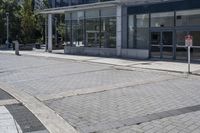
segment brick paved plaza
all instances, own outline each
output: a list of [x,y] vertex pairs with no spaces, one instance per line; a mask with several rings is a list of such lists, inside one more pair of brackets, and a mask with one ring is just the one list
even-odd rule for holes
[[[54,111],[78,132],[83,133],[170,133],[200,133],[200,76],[190,75],[182,73],[168,72],[145,69],[141,69],[137,67],[133,69],[126,69],[125,65],[123,65],[124,69],[119,69],[119,66],[112,64],[95,63],[87,60],[82,61],[54,58],[30,56],[24,55],[20,56],[16,56],[9,54],[0,54],[0,82],[5,85],[10,85],[19,94],[23,93],[33,97],[40,102],[47,108]],[[34,113],[47,129],[48,130],[49,126],[45,124],[37,113],[35,114],[33,108],[29,110]],[[8,94],[0,90],[0,103]],[[15,118],[19,118],[23,114],[16,113],[12,114],[12,111],[9,110],[14,117]],[[24,105],[29,109],[31,102],[29,103],[21,97],[20,99],[25,101]],[[0,88],[6,91],[1,85]],[[127,65],[128,68],[133,66]],[[14,97],[19,101],[18,97]],[[5,105],[1,107],[8,106],[9,105]]]

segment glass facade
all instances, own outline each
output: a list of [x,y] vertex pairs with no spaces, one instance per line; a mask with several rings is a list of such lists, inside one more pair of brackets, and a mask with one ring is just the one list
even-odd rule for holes
[[[149,50],[151,57],[155,56],[160,58],[183,59],[187,59],[187,50],[185,46],[185,36],[189,34],[193,36],[193,40],[192,55],[193,58],[200,58],[200,38],[200,1],[193,0],[187,1],[189,0],[183,0],[179,1],[160,2],[153,4],[148,4],[146,3],[132,6],[130,5],[122,9],[126,9],[127,9],[127,14],[122,10],[123,16],[122,25],[123,23],[122,35],[123,33],[121,40],[123,41],[122,48],[135,49],[142,49]],[[84,11],[75,11],[67,12],[65,18],[66,27],[65,36],[65,40],[68,45],[75,47],[86,47],[109,48],[116,48],[116,29],[117,25],[116,20],[116,8],[104,8],[100,8],[92,9],[84,9]],[[52,7],[69,6],[83,4],[93,3],[97,2],[112,1],[110,0],[51,0],[52,4]],[[127,23],[127,30],[123,25]]]
[[151,57],[167,58],[176,59],[187,59],[187,47],[185,47],[185,35],[193,35],[193,46],[191,49],[191,53],[192,59],[196,59],[200,60],[200,12],[199,8],[194,10],[173,11],[167,12],[160,12],[144,14],[130,14],[128,17],[128,48],[137,49],[149,49]]
[[189,10],[187,11],[177,11],[176,14],[176,26],[199,26],[200,24],[200,10]]
[[69,13],[66,13],[65,17],[67,30],[66,31],[66,43],[71,46],[76,47],[89,47],[110,48],[115,48],[116,46],[116,9],[111,7],[111,8],[96,9],[90,10],[81,11],[77,11]]
[[55,7],[59,7],[70,6],[83,4],[87,4],[92,3],[99,2],[112,1],[110,0],[49,0],[49,3],[50,7],[54,8]]
[[149,47],[149,18],[149,14],[141,14],[139,15],[130,15],[129,18],[129,35],[128,44],[128,48],[144,49],[148,49]]
[[151,16],[151,27],[173,27],[174,25],[174,12],[166,12],[164,13],[152,13]]
[[101,24],[100,26],[101,28],[101,47],[108,48],[115,48],[116,46],[116,9],[114,8],[105,8],[107,9],[102,9],[101,12],[101,22],[100,20]]
[[100,11],[98,10],[87,10],[86,12],[85,10],[85,15],[86,31],[86,43],[87,45],[85,46],[90,47],[100,47]]
[[186,10],[184,11],[177,11],[176,14],[176,26],[178,27],[176,31],[176,58],[179,59],[187,59],[187,48],[183,46],[185,46],[185,36],[188,35],[192,35],[193,37],[193,46],[191,49],[191,55],[192,59],[200,59],[200,10]]
[[82,11],[77,11],[79,12],[74,12],[70,15],[72,16],[71,19],[71,25],[72,29],[71,27],[72,31],[71,29],[72,33],[72,46],[84,46],[83,36],[84,28],[84,12]]

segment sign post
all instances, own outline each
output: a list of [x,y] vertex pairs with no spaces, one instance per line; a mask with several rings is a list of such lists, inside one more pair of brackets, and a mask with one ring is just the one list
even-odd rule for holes
[[191,35],[187,35],[186,37],[185,35],[185,45],[187,46],[188,50],[188,73],[191,73],[191,69],[190,71],[191,67],[190,69],[191,59],[191,48],[193,44],[193,37]]
[[188,73],[190,73],[190,69],[191,59],[191,51],[190,53],[191,49],[189,45],[188,48]]

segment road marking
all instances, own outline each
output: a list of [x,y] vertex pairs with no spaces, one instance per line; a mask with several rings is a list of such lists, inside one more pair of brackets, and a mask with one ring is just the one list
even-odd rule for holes
[[18,100],[23,103],[23,105],[27,107],[41,122],[46,128],[50,133],[79,133],[75,129],[54,111],[41,102],[37,99],[30,95],[22,91],[16,90],[13,86],[3,83],[0,82],[0,85],[1,89],[2,89],[14,97]]
[[19,104],[20,102],[15,99],[9,99],[5,100],[0,100],[0,106],[2,106],[14,104]]

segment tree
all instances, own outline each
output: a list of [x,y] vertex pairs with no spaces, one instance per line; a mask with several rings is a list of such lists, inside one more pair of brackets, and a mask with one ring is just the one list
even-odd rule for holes
[[34,33],[35,33],[36,22],[36,18],[33,11],[33,7],[32,2],[33,4],[32,0],[25,0],[23,3],[22,7],[21,8],[21,26],[22,36],[21,36],[23,43],[34,43],[36,38],[35,37]]
[[6,39],[6,24],[6,12],[10,13],[9,14],[10,26],[9,24],[10,37],[12,40],[16,39],[16,36],[18,36],[19,41],[24,44],[31,43],[35,43],[39,38],[41,41],[42,35],[44,18],[40,15],[35,15],[34,13],[33,0],[23,0],[22,3],[20,3],[16,0],[0,0],[0,44],[4,43]]
[[0,36],[0,44],[4,43],[6,36],[6,14],[8,11],[9,15],[9,24],[10,30],[9,35],[10,33],[10,39],[15,39],[16,34],[18,34],[20,30],[20,17],[19,13],[20,7],[17,2],[16,0],[0,0],[0,33],[1,31]]

